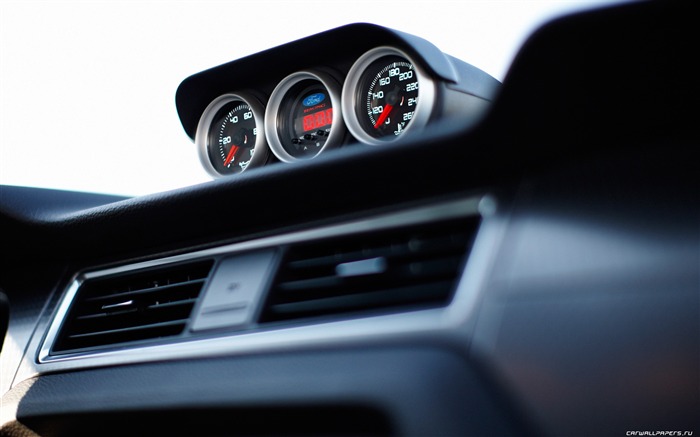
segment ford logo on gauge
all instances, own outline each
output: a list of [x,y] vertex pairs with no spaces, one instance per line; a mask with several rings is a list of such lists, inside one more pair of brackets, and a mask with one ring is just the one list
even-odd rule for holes
[[307,107],[315,106],[316,105],[322,102],[325,98],[325,94],[321,93],[316,93],[306,97],[303,101],[303,105]]

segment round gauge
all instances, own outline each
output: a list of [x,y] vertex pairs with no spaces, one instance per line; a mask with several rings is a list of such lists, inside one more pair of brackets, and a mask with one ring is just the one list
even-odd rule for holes
[[340,113],[340,85],[328,74],[321,72],[302,71],[292,74],[281,81],[272,93],[265,115],[265,127],[271,150],[281,161],[288,162],[313,158],[326,149],[340,145],[344,135]]
[[195,137],[195,142],[198,148],[201,162],[209,174],[215,177],[225,176],[240,173],[249,168],[263,165],[267,160],[268,155],[263,126],[263,106],[255,97],[239,94],[225,94],[212,101],[205,110],[199,122]]
[[435,84],[409,56],[396,48],[388,47],[379,47],[364,54],[354,63],[349,72],[342,93],[342,101],[343,115],[349,130],[358,140],[368,144],[377,145],[395,140],[409,130],[417,130],[427,125],[435,100]]

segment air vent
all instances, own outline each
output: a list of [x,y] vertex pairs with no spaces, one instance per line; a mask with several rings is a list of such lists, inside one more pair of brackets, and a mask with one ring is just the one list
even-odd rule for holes
[[260,319],[260,323],[363,312],[383,312],[446,305],[449,301],[469,250],[479,222],[478,216],[470,218],[415,227],[347,236],[314,243],[295,245],[289,248],[273,286],[270,291]]
[[52,350],[52,354],[80,351],[133,342],[180,335],[186,326],[192,310],[213,265],[213,260],[199,262],[143,271],[132,272],[85,280],[76,295]]

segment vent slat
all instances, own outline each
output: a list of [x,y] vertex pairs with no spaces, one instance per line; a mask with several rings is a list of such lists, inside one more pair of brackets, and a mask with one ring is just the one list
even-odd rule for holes
[[334,276],[306,279],[278,283],[278,287],[281,292],[294,291],[318,288],[324,288],[342,285],[342,279]]
[[448,303],[479,223],[477,216],[457,220],[394,230],[341,237],[290,247],[268,295],[261,314],[260,323],[301,319],[311,317],[367,311],[394,311],[398,308],[440,306]]
[[181,319],[172,321],[149,324],[150,325],[142,325],[134,327],[116,329],[103,331],[99,331],[81,334],[74,334],[69,336],[69,338],[74,339],[99,336],[110,335],[121,333],[132,332],[139,330],[143,330],[154,329],[172,326],[183,325],[187,322],[187,319]]
[[399,286],[406,282],[413,282],[433,278],[452,276],[461,263],[462,257],[451,256],[432,260],[425,260],[405,262],[392,266],[385,272],[377,274],[370,274],[363,276],[356,276],[345,278],[338,276],[325,276],[317,278],[303,279],[294,279],[286,281],[281,281],[277,284],[277,288],[281,294],[327,288],[354,286],[360,282],[365,282],[369,285],[374,284],[385,286],[392,284]]
[[397,304],[403,305],[430,302],[443,297],[444,291],[452,285],[451,281],[408,287],[398,288],[374,292],[353,294],[289,303],[277,304],[270,310],[278,315],[287,315],[291,314],[303,316],[322,315],[327,315],[360,309],[375,308],[380,308]]
[[201,287],[204,283],[204,279],[199,279],[197,280],[192,280],[180,283],[163,285],[162,286],[146,288],[133,291],[118,292],[108,295],[93,297],[84,300],[87,302],[98,302],[103,300],[107,300],[115,298],[127,298],[156,292],[160,292],[174,288],[177,288],[189,285]]
[[380,247],[345,253],[335,253],[331,255],[322,256],[314,258],[305,259],[290,261],[288,267],[291,269],[302,269],[312,267],[327,266],[369,258],[396,256],[409,254],[412,252],[406,244],[399,245]]
[[102,313],[91,314],[78,316],[74,319],[79,321],[84,320],[90,320],[106,318],[123,316],[126,314],[132,314],[138,312],[138,309],[130,309],[122,311],[107,313],[106,312]]
[[[93,314],[83,315],[76,317],[76,320],[86,320],[103,318],[118,317],[123,316],[127,314],[132,314],[138,312],[137,308],[114,312],[105,312]],[[191,299],[173,302],[161,303],[147,306],[148,309],[153,309],[192,305],[198,300],[195,298]]]
[[106,314],[119,313],[133,309],[142,310],[148,307],[167,304],[167,303],[190,302],[198,296],[204,282],[197,284],[190,284],[159,289],[148,293],[139,292],[139,294],[125,293],[122,295],[115,296],[107,300],[93,300],[89,299],[79,302],[75,305],[75,313],[78,318],[89,315],[108,313]]
[[196,298],[186,300],[154,304],[147,307],[149,309],[159,309],[175,307],[194,305],[198,299]]
[[51,352],[52,354],[90,350],[137,342],[181,335],[187,323],[213,265],[213,259],[190,263],[130,272],[86,280],[77,292],[60,330]]
[[428,256],[446,252],[463,251],[465,246],[469,244],[471,236],[467,234],[455,234],[448,236],[443,236],[436,238],[415,238],[397,243],[396,242],[377,247],[373,247],[346,253],[340,252],[322,256],[289,261],[287,267],[291,270],[297,270],[327,266],[369,258],[384,257],[397,258],[417,255]]

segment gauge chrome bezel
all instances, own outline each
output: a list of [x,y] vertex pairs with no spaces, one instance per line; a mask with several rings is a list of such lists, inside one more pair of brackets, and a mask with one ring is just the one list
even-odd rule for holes
[[[418,131],[427,125],[435,106],[437,91],[437,85],[420,63],[403,51],[395,47],[389,46],[381,46],[368,51],[355,61],[348,73],[343,87],[341,100],[342,112],[346,125],[351,134],[359,141],[369,145],[381,145],[394,142],[412,132]],[[405,59],[414,67],[419,85],[419,97],[413,117],[401,135],[390,137],[377,138],[367,133],[362,126],[356,112],[357,105],[365,103],[357,101],[358,89],[365,75],[367,68],[376,61],[386,56],[397,56]]]
[[[331,74],[317,70],[305,70],[293,73],[282,79],[272,92],[265,113],[265,130],[270,149],[277,158],[288,163],[307,160],[315,158],[326,150],[341,145],[345,135],[345,130],[342,122],[341,91],[341,86]],[[333,116],[329,135],[326,139],[325,143],[315,155],[309,157],[299,158],[292,155],[285,149],[279,136],[278,129],[280,125],[280,110],[289,92],[295,85],[304,80],[314,80],[320,82],[326,89],[330,98],[333,110]]]
[[216,169],[210,159],[208,151],[209,145],[209,133],[215,116],[222,107],[232,102],[240,101],[249,106],[252,112],[257,130],[256,141],[253,147],[255,151],[248,165],[241,173],[251,168],[259,167],[265,164],[269,155],[264,126],[264,106],[257,98],[248,93],[242,92],[224,94],[216,98],[206,107],[199,120],[195,136],[195,144],[197,148],[200,160],[204,168],[210,176],[217,178],[233,176],[238,173],[228,174],[222,174]]

